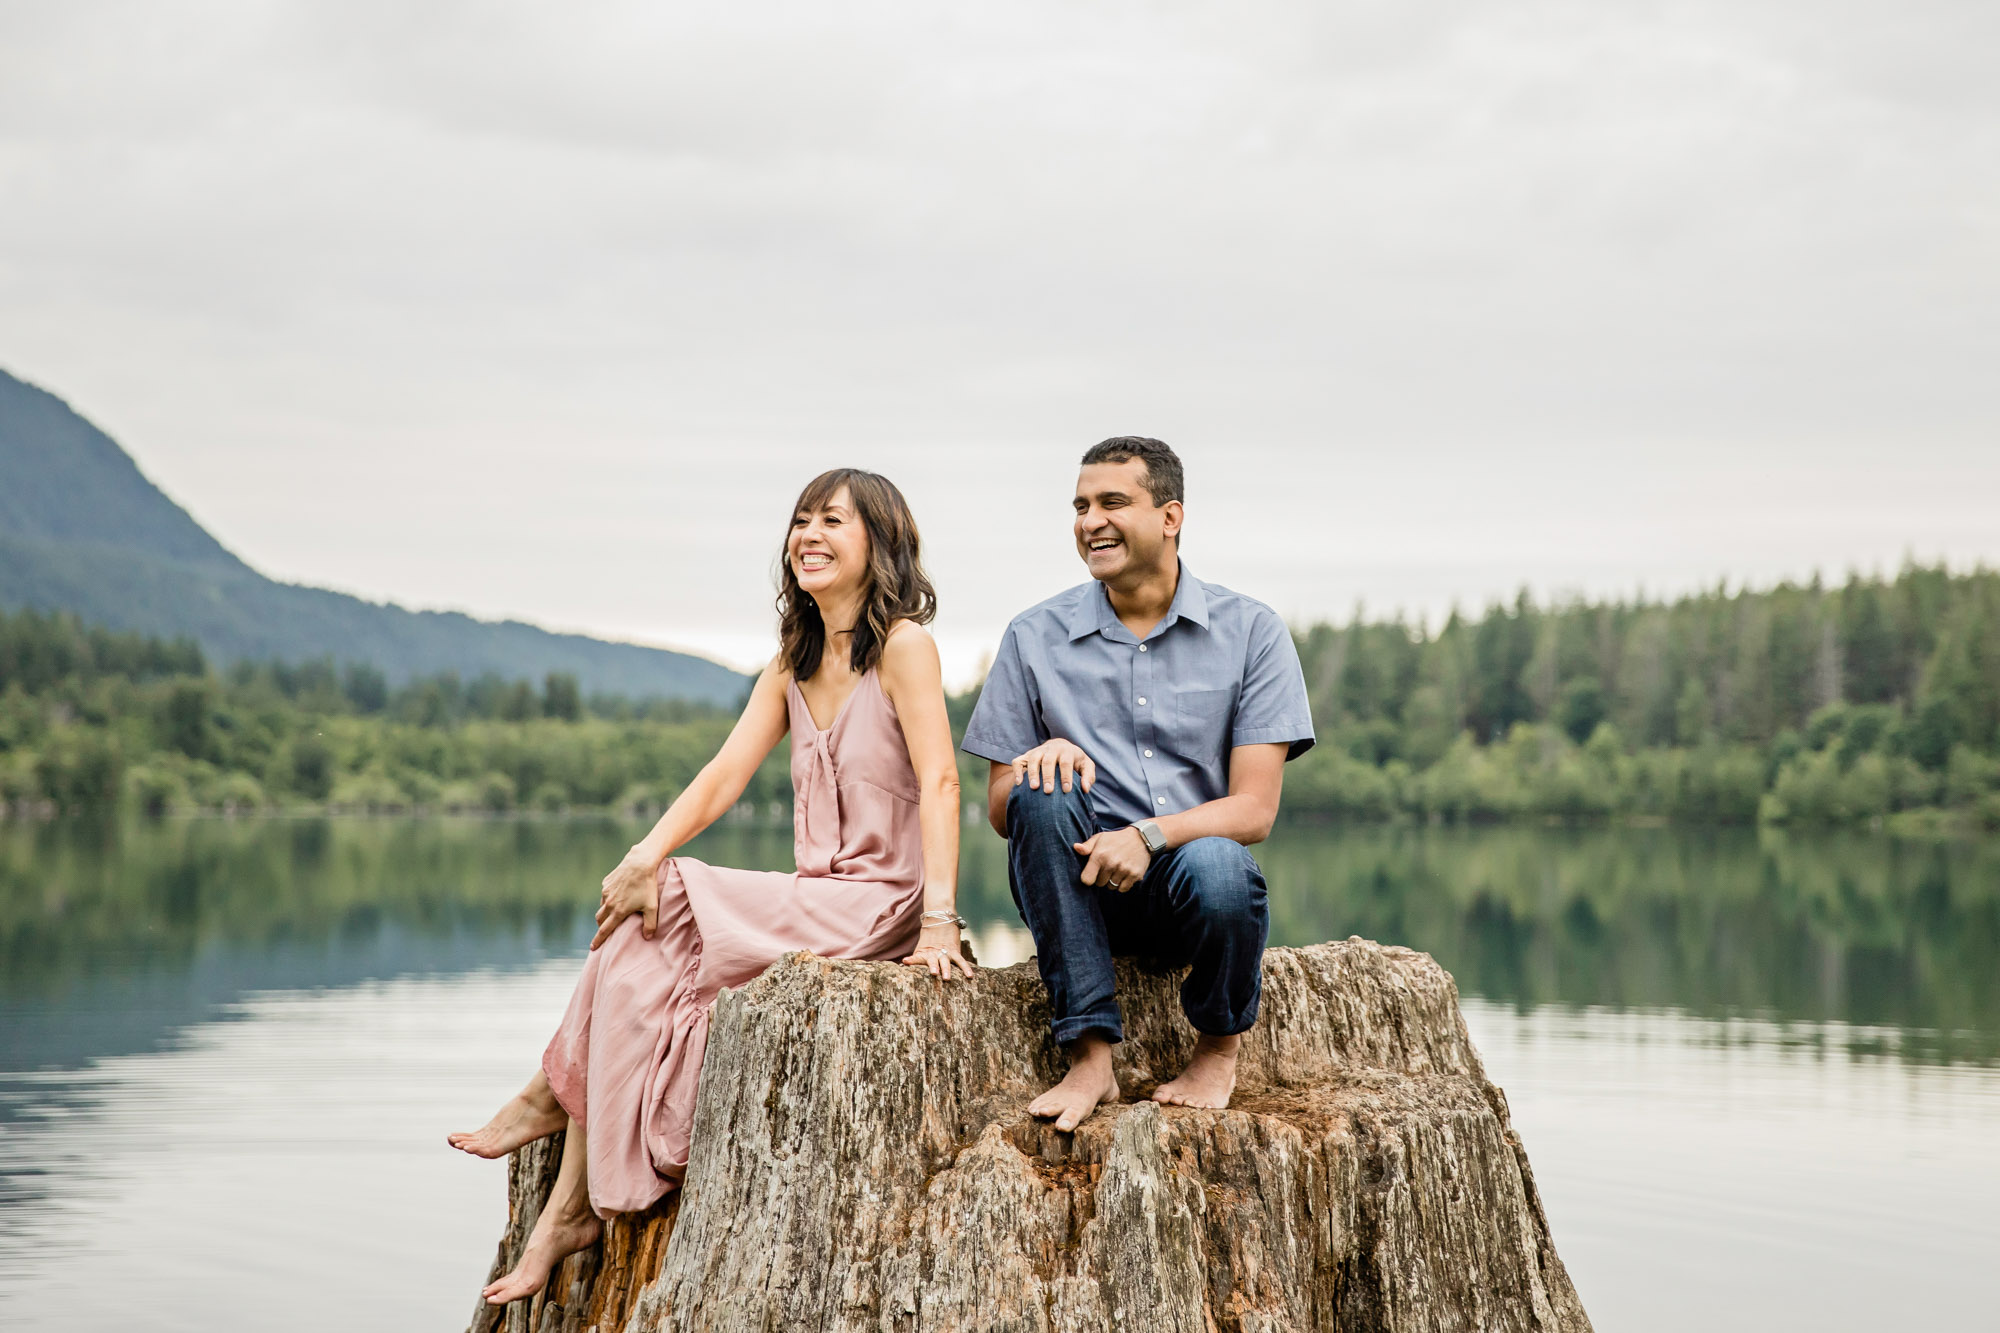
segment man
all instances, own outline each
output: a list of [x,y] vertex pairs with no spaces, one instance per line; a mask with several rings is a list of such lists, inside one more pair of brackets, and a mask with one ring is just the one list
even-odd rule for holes
[[1070,1131],[1099,1104],[1119,1098],[1110,1050],[1123,1036],[1111,958],[1128,953],[1191,969],[1181,989],[1183,1010],[1199,1037],[1186,1069],[1152,1094],[1162,1103],[1219,1108],[1229,1104],[1241,1037],[1256,1021],[1268,919],[1264,879],[1245,847],[1265,839],[1278,811],[1284,762],[1310,749],[1314,739],[1304,682],[1288,629],[1269,607],[1193,577],[1179,559],[1184,510],[1181,460],[1158,439],[1118,436],[1085,453],[1074,499],[1076,547],[1093,579],[1032,608],[1010,623],[964,738],[963,749],[991,761],[988,817],[1009,844],[1010,886],[1033,938],[1052,1009],[1053,1033],[1069,1054],[1069,1074],[1029,1105],[1030,1112]]

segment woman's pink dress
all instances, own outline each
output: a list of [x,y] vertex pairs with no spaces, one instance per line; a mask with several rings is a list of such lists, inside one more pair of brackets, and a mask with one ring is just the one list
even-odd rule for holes
[[659,872],[660,900],[655,937],[645,940],[638,915],[627,919],[587,961],[566,1014],[542,1060],[560,1105],[587,1128],[589,1200],[600,1215],[646,1208],[677,1185],[688,1161],[691,1125],[711,1006],[721,988],[748,983],[786,952],[803,949],[829,958],[890,959],[908,956],[919,934],[923,873],[918,784],[893,705],[870,669],[828,729],[818,730],[795,682],[788,689],[795,809],[795,873],[729,870],[684,857],[668,858]]

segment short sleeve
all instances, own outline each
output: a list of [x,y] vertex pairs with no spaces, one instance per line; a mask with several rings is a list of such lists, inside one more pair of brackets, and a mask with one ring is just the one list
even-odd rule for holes
[[1264,608],[1254,618],[1250,632],[1243,685],[1239,695],[1231,744],[1286,743],[1288,760],[1298,757],[1314,746],[1315,736],[1307,693],[1295,645],[1289,631],[1274,611]]
[[989,672],[965,733],[962,750],[998,763],[1007,763],[1046,740],[1031,672],[1021,656],[1018,627],[1010,625]]

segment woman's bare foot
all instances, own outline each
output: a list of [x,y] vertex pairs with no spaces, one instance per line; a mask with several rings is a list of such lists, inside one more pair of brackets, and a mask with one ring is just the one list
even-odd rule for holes
[[595,1243],[601,1233],[602,1223],[585,1205],[580,1214],[558,1209],[553,1200],[540,1217],[514,1270],[483,1289],[482,1295],[489,1304],[501,1305],[530,1296],[543,1289],[558,1264],[567,1257]]
[[1120,1091],[1112,1064],[1110,1044],[1101,1038],[1086,1035],[1071,1044],[1071,1068],[1062,1080],[1030,1103],[1027,1109],[1033,1117],[1055,1120],[1055,1129],[1066,1132],[1074,1130],[1098,1105],[1119,1100]]
[[505,1104],[486,1126],[475,1132],[453,1132],[446,1137],[450,1146],[483,1158],[500,1158],[526,1144],[563,1128],[569,1119],[556,1100],[544,1074],[539,1071],[522,1092]]
[[1240,1034],[1223,1037],[1200,1034],[1193,1057],[1180,1075],[1157,1088],[1152,1095],[1153,1100],[1165,1104],[1214,1109],[1227,1108],[1234,1089],[1238,1052],[1241,1042]]

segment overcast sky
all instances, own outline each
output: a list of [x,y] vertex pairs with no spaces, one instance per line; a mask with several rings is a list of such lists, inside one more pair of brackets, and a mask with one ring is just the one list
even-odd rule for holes
[[1688,3],[850,3],[0,2],[0,365],[69,399],[237,553],[272,575],[394,600],[699,649],[747,665],[771,642],[770,570],[792,495],[825,466],[871,466],[904,487],[926,532],[949,673],[966,679],[1011,613],[1083,577],[1066,529],[1077,454],[1107,434],[1158,434],[1187,459],[1190,568],[1270,602],[1295,622],[1400,608],[1431,617],[1513,591],[1656,592],[1935,559],[2000,561],[2000,8],[1977,0],[1692,0]]

